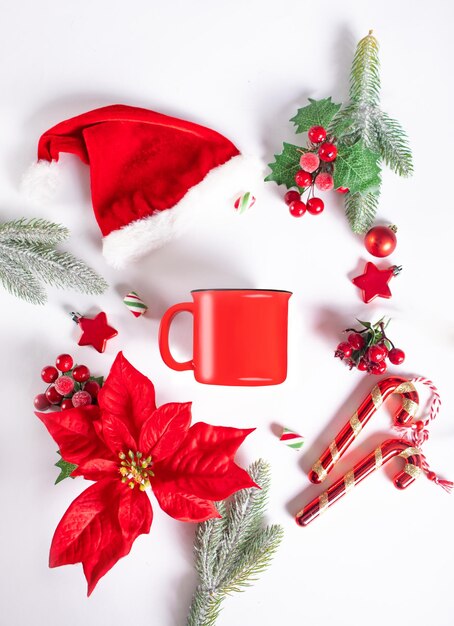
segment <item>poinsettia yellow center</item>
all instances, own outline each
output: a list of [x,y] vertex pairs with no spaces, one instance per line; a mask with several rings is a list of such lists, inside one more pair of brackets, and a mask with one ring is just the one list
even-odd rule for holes
[[132,490],[137,484],[140,490],[144,491],[148,487],[150,486],[150,478],[155,475],[151,468],[153,464],[151,456],[144,458],[141,452],[134,452],[130,449],[127,454],[119,452],[120,464],[119,472],[121,476],[121,481],[128,484],[128,485]]

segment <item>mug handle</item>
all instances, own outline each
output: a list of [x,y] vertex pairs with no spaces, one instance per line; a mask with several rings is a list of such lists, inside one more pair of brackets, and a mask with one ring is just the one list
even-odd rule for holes
[[194,315],[194,307],[192,302],[185,302],[183,303],[175,304],[165,312],[161,320],[159,330],[159,348],[161,356],[164,362],[168,367],[177,371],[194,370],[194,364],[192,359],[185,362],[179,362],[174,359],[170,351],[169,342],[169,333],[171,322],[178,313],[183,312],[188,312]]

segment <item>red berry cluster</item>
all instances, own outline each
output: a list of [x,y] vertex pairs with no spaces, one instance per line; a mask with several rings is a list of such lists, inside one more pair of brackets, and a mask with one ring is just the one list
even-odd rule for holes
[[[337,147],[330,141],[326,141],[327,137],[326,130],[320,126],[313,126],[308,130],[309,149],[303,153],[300,159],[300,169],[295,176],[295,182],[297,186],[304,189],[303,194],[308,190],[306,202],[302,201],[299,191],[291,190],[286,193],[284,198],[291,214],[295,217],[301,217],[306,211],[314,216],[324,211],[324,203],[320,198],[315,197],[314,186],[320,191],[328,191],[334,188],[333,169],[333,163],[337,156]],[[349,189],[340,188],[335,190],[345,194]]]
[[380,375],[385,373],[387,369],[386,358],[391,363],[395,365],[399,365],[403,363],[405,358],[405,354],[403,350],[394,347],[393,343],[385,333],[385,323],[381,320],[375,324],[358,320],[363,327],[362,329],[345,329],[350,333],[347,337],[347,341],[342,342],[336,347],[335,356],[346,362],[350,369],[355,367],[360,371],[364,371],[373,374]]
[[56,358],[55,366],[49,365],[45,366],[41,372],[41,378],[48,386],[45,392],[37,395],[34,399],[34,405],[37,410],[44,410],[48,409],[52,406],[61,410],[80,407],[96,403],[96,399],[100,389],[100,384],[91,376],[89,368],[84,365],[77,365],[73,367],[73,358],[68,354],[61,354]]

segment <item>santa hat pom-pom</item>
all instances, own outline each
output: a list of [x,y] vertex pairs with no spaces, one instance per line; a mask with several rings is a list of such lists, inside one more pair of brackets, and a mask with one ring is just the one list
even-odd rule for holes
[[39,160],[31,165],[22,177],[21,186],[21,192],[28,200],[36,204],[43,205],[54,196],[58,187],[59,179],[59,169],[57,161]]

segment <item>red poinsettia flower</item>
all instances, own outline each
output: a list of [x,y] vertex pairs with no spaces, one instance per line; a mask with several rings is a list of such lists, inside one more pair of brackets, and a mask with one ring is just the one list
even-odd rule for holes
[[100,579],[122,557],[129,553],[135,539],[141,534],[149,532],[152,520],[152,508],[145,490],[150,487],[162,509],[175,519],[188,522],[199,522],[220,516],[213,502],[223,500],[238,490],[257,486],[246,472],[234,463],[233,458],[239,446],[253,429],[241,429],[213,426],[200,422],[191,426],[191,403],[168,403],[156,409],[154,385],[130,364],[120,351],[98,396],[98,406],[88,406],[60,412],[35,413],[42,421],[57,444],[63,459],[78,466],[72,474],[95,482],[73,501],[56,528],[50,551],[50,567],[81,562],[88,584],[89,596]]

